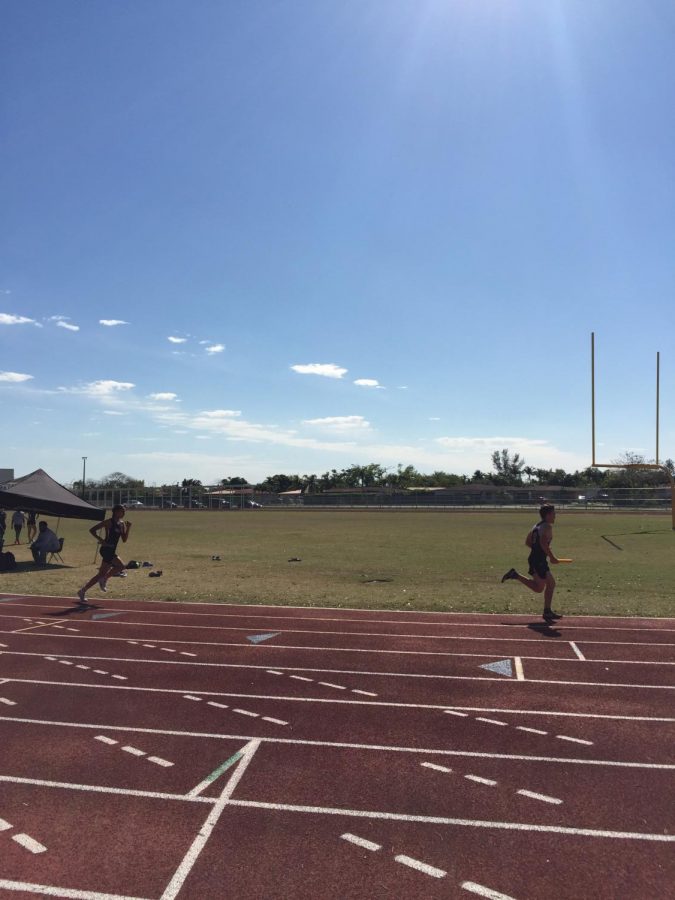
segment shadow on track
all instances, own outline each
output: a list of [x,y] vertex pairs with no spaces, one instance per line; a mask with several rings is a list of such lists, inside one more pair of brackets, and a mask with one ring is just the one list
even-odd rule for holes
[[101,609],[102,608],[94,604],[82,605],[77,604],[60,611],[49,613],[44,617],[60,617],[69,616],[74,614],[88,612],[88,611]]

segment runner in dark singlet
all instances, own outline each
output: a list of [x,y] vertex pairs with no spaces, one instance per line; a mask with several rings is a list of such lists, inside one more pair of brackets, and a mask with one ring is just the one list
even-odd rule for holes
[[[131,523],[122,521],[126,511],[124,506],[118,505],[113,508],[111,518],[97,524],[90,529],[90,533],[98,540],[101,545],[99,552],[102,560],[98,573],[83,587],[77,593],[79,604],[87,604],[86,593],[94,584],[98,583],[101,590],[107,591],[106,585],[108,577],[122,572],[126,566],[117,554],[117,548],[120,538],[124,544],[128,539]],[[104,528],[105,536],[100,538],[99,533]]]
[[558,560],[551,549],[552,535],[552,527],[555,521],[556,514],[554,504],[544,504],[540,509],[540,521],[528,533],[525,542],[530,549],[528,560],[530,578],[521,575],[513,567],[502,577],[501,581],[517,580],[535,593],[544,593],[544,603],[543,618],[548,624],[563,617],[552,610],[551,605],[556,583],[549,567],[549,561],[556,564]]

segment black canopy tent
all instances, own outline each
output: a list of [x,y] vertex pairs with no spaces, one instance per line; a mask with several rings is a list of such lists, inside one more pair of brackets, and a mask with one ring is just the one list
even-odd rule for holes
[[105,518],[105,509],[98,508],[78,497],[53,479],[41,468],[23,477],[0,485],[0,508],[11,509],[18,509],[63,517],[100,521]]

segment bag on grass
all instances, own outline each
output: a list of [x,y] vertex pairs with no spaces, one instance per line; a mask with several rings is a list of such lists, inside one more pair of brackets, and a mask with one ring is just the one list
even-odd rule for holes
[[16,560],[14,554],[8,551],[0,553],[0,572],[4,572],[13,570],[17,568]]

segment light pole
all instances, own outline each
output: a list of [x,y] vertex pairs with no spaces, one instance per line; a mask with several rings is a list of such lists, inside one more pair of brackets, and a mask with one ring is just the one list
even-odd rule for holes
[[82,499],[86,498],[85,497],[85,486],[86,468],[86,464],[87,456],[82,456],[83,464],[82,487]]

